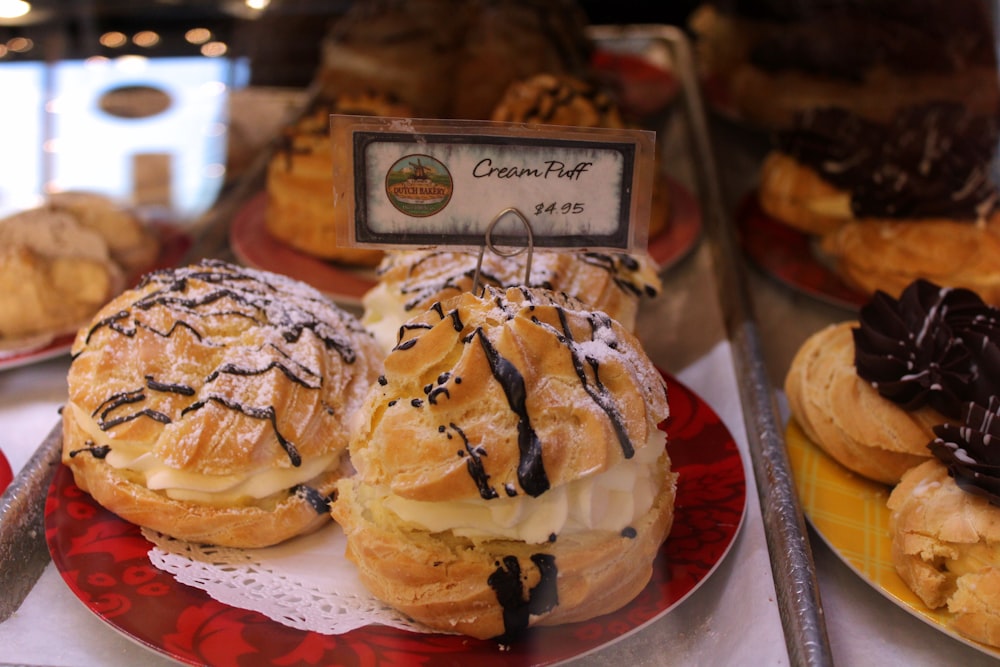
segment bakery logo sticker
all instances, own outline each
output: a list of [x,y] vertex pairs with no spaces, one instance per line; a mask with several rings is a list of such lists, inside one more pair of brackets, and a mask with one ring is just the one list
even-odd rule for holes
[[420,154],[409,154],[396,161],[386,173],[385,182],[386,195],[393,206],[399,211],[409,216],[423,218],[435,215],[444,209],[450,201],[454,188],[453,179],[447,167],[440,161],[428,155]]

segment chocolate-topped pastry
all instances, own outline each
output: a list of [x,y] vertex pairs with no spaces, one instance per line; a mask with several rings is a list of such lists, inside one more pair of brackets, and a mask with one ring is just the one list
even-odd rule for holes
[[986,220],[996,212],[1000,196],[990,174],[998,136],[997,118],[971,115],[961,104],[938,102],[902,109],[892,122],[880,123],[865,119],[842,108],[832,107],[810,110],[798,115],[793,127],[776,134],[775,147],[762,166],[759,193],[760,205],[774,218],[806,232],[823,234],[854,220],[893,219],[912,221],[944,220],[974,222]]
[[589,62],[591,43],[585,32],[586,16],[575,0],[377,0],[354,4],[333,26],[323,45],[323,61],[318,75],[324,88],[334,94],[368,89],[396,95],[420,117],[486,119],[509,84],[541,72],[583,75]]
[[[566,74],[541,73],[528,78],[513,81],[493,108],[491,121],[523,123],[530,125],[559,125],[577,127],[620,129],[626,127],[618,103],[605,91],[596,84],[582,78]],[[665,169],[661,153],[657,151],[654,167],[654,176],[648,232],[650,238],[664,231],[669,224],[671,208]]]
[[1000,193],[992,175],[999,128],[996,116],[977,115],[955,103],[935,102],[902,109],[892,123],[869,122],[842,109],[828,108],[801,114],[794,129],[778,134],[777,146],[766,158],[761,168],[758,201],[769,217],[819,238],[816,251],[842,280],[865,295],[881,290],[895,297],[914,280],[924,278],[941,285],[972,289],[989,304],[1000,305]]
[[996,118],[970,115],[962,105],[955,103],[932,103],[904,109],[889,123],[876,123],[836,107],[808,111],[798,116],[794,128],[776,134],[776,150],[791,158],[840,190],[849,198],[849,216],[855,218],[904,218],[917,220],[940,217],[958,220],[978,221],[990,216],[998,205],[998,191],[989,174],[998,135]]
[[906,289],[898,300],[880,291],[860,311],[860,325],[854,329],[855,361],[858,375],[873,384],[881,395],[909,410],[928,404],[948,417],[958,420],[965,402],[974,401],[984,404],[994,395],[1000,395],[1000,310],[987,305],[974,292],[964,289],[943,288],[926,280],[917,280]]
[[690,18],[699,65],[712,101],[745,120],[769,129],[788,128],[799,111],[837,105],[872,120],[886,122],[903,107],[934,101],[955,101],[980,114],[995,115],[1000,100],[992,26],[987,4],[977,0],[942,3],[935,0],[900,0],[795,2],[783,0],[717,0],[699,5]]
[[571,76],[561,76],[545,73],[511,83],[492,112],[491,119],[497,121],[533,123],[584,127],[623,128],[624,124],[617,103],[593,83]]
[[975,293],[964,289],[943,288],[928,281],[918,280],[908,286],[898,300],[881,292],[859,311],[859,320],[834,324],[810,336],[795,354],[785,379],[785,390],[793,417],[810,440],[847,468],[870,479],[895,485],[905,471],[932,457],[925,444],[934,438],[934,426],[958,421],[964,402],[986,399],[1000,390],[1000,311],[984,303]]
[[641,300],[656,296],[662,287],[655,263],[649,257],[612,253],[536,250],[532,255],[530,276],[526,276],[527,257],[525,253],[507,257],[485,252],[480,264],[479,252],[431,248],[387,253],[377,270],[378,283],[364,295],[362,323],[372,331],[386,352],[399,342],[402,325],[412,317],[421,315],[436,302],[472,290],[478,266],[480,284],[500,288],[521,285],[544,288],[568,294],[619,321],[627,329],[633,332]]
[[347,555],[358,567],[360,578],[376,597],[434,629],[480,637],[510,637],[530,626],[580,621],[615,610],[636,596],[649,580],[653,558],[672,525],[675,483],[660,424],[669,415],[664,381],[635,338],[616,321],[568,296],[537,288],[487,289],[480,298],[467,292],[438,303],[405,325],[399,343],[385,359],[385,373],[370,393],[349,450],[358,474],[341,482],[331,511],[347,535]]
[[950,475],[964,491],[986,498],[992,505],[1000,507],[1000,396],[992,395],[985,404],[970,402],[965,405],[962,425],[946,424],[934,427],[936,438],[929,445],[933,454],[947,466]]
[[123,519],[184,540],[239,547],[255,547],[273,544],[315,528],[329,520],[328,505],[337,479],[343,474],[349,422],[381,368],[381,354],[373,339],[356,320],[312,288],[282,276],[206,260],[200,264],[149,273],[137,286],[108,302],[76,336],[68,378],[68,401],[63,410],[63,462],[71,469],[78,486]]
[[334,164],[351,164],[351,146],[332,146],[329,134],[331,114],[389,117],[410,117],[413,110],[390,94],[365,91],[354,93],[345,93],[318,101],[315,107],[283,131],[282,141],[268,163],[266,188],[268,197],[265,212],[265,229],[273,238],[307,255],[352,265],[375,266],[383,256],[381,250],[342,246],[337,239],[338,226],[347,224],[347,206],[343,198],[334,198],[333,176]]
[[1000,647],[1000,483],[1000,399],[993,395],[986,404],[967,403],[961,424],[946,424],[935,427],[936,437],[928,446],[936,457],[907,472],[888,499],[892,540],[892,557],[897,573],[928,607],[943,611],[947,624],[967,638]]

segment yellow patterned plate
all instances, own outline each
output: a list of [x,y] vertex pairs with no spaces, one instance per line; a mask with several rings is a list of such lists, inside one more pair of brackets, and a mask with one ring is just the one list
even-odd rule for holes
[[904,609],[950,636],[989,655],[1000,657],[1000,650],[971,640],[951,629],[949,612],[931,610],[911,591],[897,574],[891,560],[891,540],[888,527],[889,513],[886,504],[891,487],[864,478],[851,472],[832,459],[809,440],[795,421],[790,419],[786,432],[786,442],[791,470],[805,515],[821,538],[846,565],[874,588]]

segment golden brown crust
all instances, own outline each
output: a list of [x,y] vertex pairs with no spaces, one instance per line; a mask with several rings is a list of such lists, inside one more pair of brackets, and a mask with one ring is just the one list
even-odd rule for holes
[[[483,478],[495,489],[532,493],[530,486],[545,483],[552,487],[602,471],[630,457],[629,450],[645,447],[651,434],[669,413],[663,380],[634,337],[616,321],[588,310],[579,301],[542,290],[510,288],[505,293],[489,289],[483,299],[465,292],[408,321],[399,345],[386,357],[384,380],[368,394],[362,421],[352,435],[351,457],[363,480],[384,480],[395,494],[415,500],[440,501],[481,497]],[[470,474],[466,459],[455,454],[463,439],[472,452],[481,448],[482,475]],[[545,449],[529,452],[520,438],[530,432]],[[589,447],[580,447],[580,433],[588,433]]]
[[55,336],[73,332],[124,286],[124,276],[121,269],[112,259],[105,241],[99,234],[81,225],[74,216],[47,208],[36,208],[0,219],[0,350],[20,348],[26,344],[38,345]]
[[329,117],[330,113],[390,117],[410,117],[412,109],[387,95],[368,92],[341,95],[304,116],[285,132],[285,145],[275,152],[268,165],[266,183],[268,198],[265,213],[265,227],[270,235],[298,251],[321,258],[361,266],[374,266],[382,259],[382,250],[344,246],[338,242],[337,229],[347,224],[347,207],[342,198],[338,201],[333,195],[333,177],[334,163],[349,163],[351,159],[349,146],[331,146],[329,135]]
[[867,478],[887,484],[895,484],[906,470],[928,459],[931,455],[926,445],[934,438],[933,426],[949,421],[942,415],[928,406],[909,412],[879,395],[876,389],[857,375],[854,364],[854,346],[851,330],[857,322],[845,322],[827,327],[808,338],[794,356],[785,380],[785,390],[792,415],[810,440],[847,468]]
[[153,266],[160,252],[160,239],[134,213],[127,208],[100,194],[88,192],[66,191],[48,196],[47,207],[57,211],[66,211],[75,217],[82,226],[100,234],[107,244],[112,257],[129,275],[141,274]]
[[893,562],[900,577],[930,608],[946,607],[950,615],[949,624],[958,632],[977,641],[1000,647],[1000,563],[996,556],[1000,547],[1000,510],[985,499],[962,491],[950,476],[942,463],[934,458],[907,472],[890,495],[888,502]]
[[[480,284],[504,287],[524,284],[527,256],[523,253],[509,258],[486,252],[480,265],[478,252],[441,249],[422,249],[387,253],[377,270],[379,284],[363,297],[365,311],[361,321],[374,330],[386,352],[397,343],[398,329],[407,319],[428,309],[434,303],[472,290],[477,264],[480,268]],[[641,299],[654,297],[662,287],[656,264],[647,256],[630,256],[619,254],[537,250],[532,255],[530,285],[544,287],[578,298],[592,308],[606,313],[633,332]]]
[[978,293],[990,305],[1000,305],[1000,215],[996,214],[986,220],[978,223],[943,219],[909,220],[855,220],[822,239],[821,248],[835,261],[835,269],[844,280],[865,293],[873,294],[875,290],[882,290],[897,298],[905,287],[918,278],[924,278],[942,286],[968,288]]
[[315,516],[303,516],[301,503],[280,502],[296,485],[318,483],[329,489],[348,443],[348,423],[380,369],[380,353],[373,340],[350,315],[336,308],[316,291],[284,277],[216,262],[151,273],[139,285],[110,301],[76,337],[68,379],[69,400],[63,411],[63,462],[71,468],[79,484],[123,518],[139,524],[155,520],[155,528],[180,539],[200,540],[211,534],[219,545],[258,546],[278,541],[314,525]]
[[821,235],[834,231],[852,218],[850,206],[850,194],[835,187],[813,170],[781,151],[771,151],[762,163],[758,191],[758,199],[761,207],[768,215],[781,222],[808,234]]
[[558,574],[555,585],[558,605],[530,617],[529,625],[551,625],[581,621],[614,611],[631,601],[649,582],[656,553],[670,531],[674,516],[675,476],[669,473],[669,461],[665,456],[660,460],[665,482],[652,508],[631,526],[636,531],[633,537],[609,531],[591,531],[581,534],[560,536],[556,541],[537,545],[507,540],[475,542],[445,533],[433,534],[399,524],[366,504],[364,484],[356,478],[342,480],[331,512],[348,536],[347,557],[357,565],[360,579],[375,596],[431,628],[483,638],[498,637],[511,629],[505,627],[504,610],[490,581],[506,558],[516,558],[524,581],[518,595],[523,597],[541,581],[540,569],[532,557],[540,554],[552,557]]
[[[676,480],[666,453],[658,426],[669,414],[664,381],[634,338],[615,321],[564,295],[540,289],[512,288],[503,291],[487,288],[482,299],[467,292],[442,302],[409,322],[399,345],[387,356],[384,375],[370,393],[350,447],[357,475],[342,481],[331,513],[345,529],[348,557],[358,565],[360,578],[377,597],[432,628],[484,638],[515,633],[532,625],[574,622],[612,611],[630,601],[648,583],[655,554],[671,528]],[[573,508],[567,499],[598,494],[600,474],[614,467],[614,479],[642,479],[643,495],[630,486],[628,516],[616,514],[611,525],[573,518],[592,515],[586,507]],[[502,515],[499,531],[476,522],[470,532],[459,524],[494,509]],[[423,501],[418,513],[405,520],[397,509],[411,501]],[[512,510],[543,526],[529,537],[523,519],[510,520]]]

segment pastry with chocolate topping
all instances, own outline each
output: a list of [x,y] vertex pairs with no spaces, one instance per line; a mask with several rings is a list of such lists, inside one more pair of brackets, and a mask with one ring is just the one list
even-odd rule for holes
[[998,133],[996,116],[973,116],[958,103],[932,103],[902,110],[890,124],[870,122],[839,108],[818,109],[801,115],[793,129],[778,134],[777,146],[763,162],[758,193],[760,205],[772,218],[819,238],[818,251],[844,281],[867,295],[881,290],[896,296],[916,278],[925,278],[940,284],[973,289],[988,302],[1000,305],[1000,196],[991,173]]
[[929,608],[947,610],[948,625],[969,639],[1000,647],[1000,528],[1000,398],[993,395],[986,404],[966,403],[962,423],[935,426],[935,436],[928,446],[935,457],[906,473],[888,499],[893,562],[899,575]]
[[923,223],[937,221],[972,223],[988,220],[996,213],[1000,197],[989,175],[999,128],[994,116],[973,116],[960,104],[932,103],[901,110],[891,122],[877,123],[836,107],[811,110],[797,116],[794,126],[776,134],[775,146],[762,165],[759,192],[761,207],[775,219],[808,233],[825,234],[853,221],[896,220]]
[[933,436],[933,426],[959,420],[963,403],[1000,393],[1000,313],[969,290],[942,288],[927,281],[915,281],[898,300],[880,292],[860,311],[859,321],[831,325],[808,338],[794,356],[784,383],[792,415],[809,439],[845,467],[870,479],[889,484],[897,483],[905,471],[931,457],[925,445]]
[[[512,82],[493,110],[491,117],[493,121],[595,128],[621,129],[626,127],[618,103],[597,85],[578,77],[543,73],[529,78]],[[656,152],[655,171],[647,236],[652,237],[664,231],[669,224],[670,206],[665,169],[660,152]]]
[[412,115],[411,108],[390,95],[382,93],[362,92],[341,95],[322,100],[310,111],[285,130],[282,143],[273,154],[268,164],[266,185],[268,198],[265,213],[265,229],[274,239],[308,255],[351,265],[374,266],[380,261],[383,252],[374,249],[342,246],[337,239],[337,227],[347,224],[347,207],[342,198],[335,198],[333,183],[334,163],[350,164],[352,159],[350,146],[331,146],[329,114],[339,114],[386,117],[408,117]]
[[653,559],[672,526],[675,484],[660,425],[669,414],[664,381],[633,336],[614,320],[567,296],[540,288],[485,289],[482,298],[466,293],[438,303],[405,326],[399,343],[386,358],[384,375],[370,393],[349,447],[357,475],[340,481],[332,512],[347,535],[347,555],[358,567],[360,578],[376,597],[435,630],[462,633],[481,638],[509,638],[531,626],[580,621],[618,609],[636,596],[649,581]]
[[744,121],[769,130],[790,127],[797,113],[810,109],[837,105],[870,120],[885,122],[901,108],[930,101],[957,101],[979,114],[995,114],[1000,100],[992,24],[988,4],[975,0],[942,3],[935,0],[825,0],[817,2],[778,0],[715,0],[700,4],[688,20],[695,37],[696,59],[710,99],[718,107]]
[[200,264],[150,273],[136,286],[107,303],[76,336],[68,378],[68,401],[63,410],[63,462],[71,469],[78,486],[123,519],[183,540],[237,547],[256,547],[274,544],[329,522],[328,506],[337,480],[345,473],[348,424],[381,368],[381,354],[373,339],[350,314],[343,312],[312,288],[279,275],[237,267],[217,260]]
[[378,282],[363,297],[362,323],[372,331],[386,352],[399,342],[402,326],[409,318],[422,314],[434,303],[472,289],[478,267],[481,284],[501,288],[522,285],[544,288],[568,294],[614,318],[630,331],[634,331],[637,314],[642,300],[659,295],[661,283],[655,263],[647,256],[610,253],[537,250],[532,253],[530,276],[526,276],[527,255],[502,256],[485,252],[480,263],[478,252],[438,248],[388,252],[377,270]]

